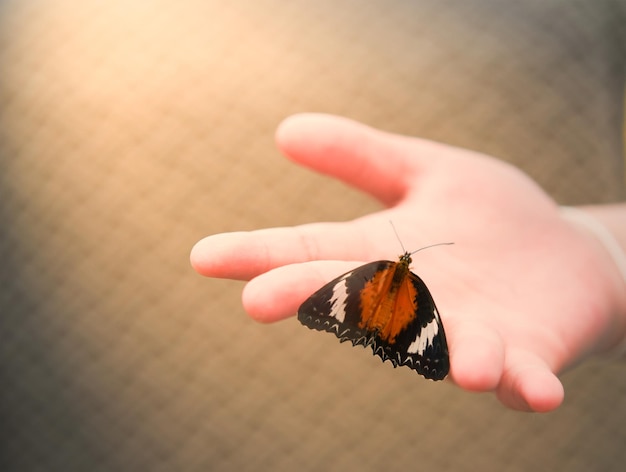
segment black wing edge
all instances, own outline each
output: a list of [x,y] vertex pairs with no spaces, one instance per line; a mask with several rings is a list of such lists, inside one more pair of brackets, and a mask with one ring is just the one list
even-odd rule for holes
[[[420,356],[400,352],[387,343],[383,342],[374,335],[365,331],[351,329],[334,319],[322,319],[299,312],[297,317],[301,323],[311,329],[332,333],[336,335],[340,342],[351,342],[353,346],[361,345],[365,347],[370,346],[374,354],[380,358],[383,363],[389,361],[393,367],[405,366],[417,372],[427,379],[437,381],[445,379],[449,371],[449,359],[446,345],[442,346],[439,334],[435,339],[432,346],[428,347],[424,355]],[[440,334],[442,328],[440,325]]]

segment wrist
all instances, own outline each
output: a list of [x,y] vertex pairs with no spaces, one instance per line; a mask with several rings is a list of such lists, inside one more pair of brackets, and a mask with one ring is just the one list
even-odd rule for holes
[[605,351],[609,356],[620,357],[626,357],[626,205],[605,205],[580,208],[570,207],[561,207],[561,214],[563,218],[579,227],[591,236],[606,262],[607,288],[608,299],[613,322],[608,325],[605,345],[598,346],[600,351]]

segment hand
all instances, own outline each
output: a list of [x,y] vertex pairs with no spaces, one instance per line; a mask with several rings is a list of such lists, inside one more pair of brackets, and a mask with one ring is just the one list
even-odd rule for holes
[[515,167],[480,154],[433,142],[384,133],[342,118],[320,115],[297,115],[286,120],[277,130],[277,145],[287,156],[302,165],[337,178],[376,197],[387,209],[351,221],[213,235],[198,242],[191,253],[192,266],[201,274],[212,277],[250,280],[243,292],[243,305],[252,318],[269,323],[294,315],[301,303],[313,292],[337,276],[361,264],[378,259],[393,259],[401,251],[389,222],[393,222],[406,249],[413,250],[429,244],[454,241],[455,245],[421,251],[414,257],[413,270],[425,280],[435,298],[447,333],[451,363],[451,380],[461,388],[472,391],[494,391],[503,404],[518,410],[549,411],[559,406],[565,393],[556,373],[591,353],[608,349],[624,333],[615,318],[617,305],[622,303],[611,261],[592,235],[561,218],[556,204],[532,181]]

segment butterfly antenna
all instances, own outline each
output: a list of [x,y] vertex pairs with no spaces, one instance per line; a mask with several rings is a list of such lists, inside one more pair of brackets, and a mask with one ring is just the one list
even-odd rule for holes
[[404,247],[402,242],[396,229],[392,221],[390,219],[389,222],[395,234],[397,239],[399,242],[402,249],[403,253],[406,253],[407,252]]
[[[438,243],[426,246],[409,253],[411,255],[412,255],[424,249],[427,249],[432,247],[446,245],[451,245],[455,243],[453,242],[445,242],[443,243]],[[402,249],[403,253],[407,252],[403,245],[403,244],[395,227],[392,221],[390,219],[389,222],[395,234],[397,239],[399,242]]]
[[410,255],[412,255],[424,249],[433,248],[431,247],[446,245],[451,245],[455,243],[453,242],[446,242],[442,243],[438,243],[426,246],[418,249],[410,253]]

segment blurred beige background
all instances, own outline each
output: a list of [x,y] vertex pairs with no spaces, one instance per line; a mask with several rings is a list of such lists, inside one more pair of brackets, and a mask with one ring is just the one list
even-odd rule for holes
[[407,369],[393,369],[365,351],[338,344],[331,336],[313,335],[294,319],[270,326],[249,321],[240,305],[241,282],[202,279],[189,268],[188,252],[195,241],[211,233],[356,217],[377,208],[377,204],[347,187],[289,164],[273,147],[273,131],[282,118],[300,110],[342,114],[390,131],[435,139],[496,155],[524,169],[561,203],[606,202],[624,198],[622,123],[624,79],[626,6],[622,0],[448,1],[325,0],[187,1],[4,0],[0,10],[0,471],[214,470],[218,471],[365,470],[599,471],[622,470],[626,459],[626,377],[623,363],[592,361],[565,374],[566,402],[557,412],[541,416],[504,411],[492,396],[462,393],[451,385],[426,382]]

